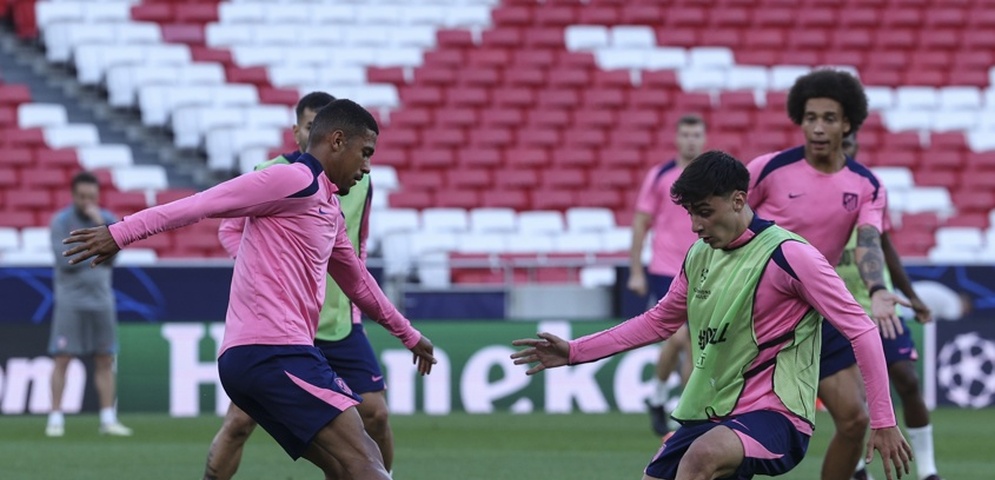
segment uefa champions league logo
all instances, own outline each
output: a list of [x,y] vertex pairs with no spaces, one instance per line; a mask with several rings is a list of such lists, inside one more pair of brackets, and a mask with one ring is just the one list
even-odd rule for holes
[[945,344],[940,351],[938,357],[939,364],[937,374],[940,385],[946,389],[946,395],[949,400],[962,407],[983,408],[995,403],[995,343],[972,332],[958,336],[952,341]]

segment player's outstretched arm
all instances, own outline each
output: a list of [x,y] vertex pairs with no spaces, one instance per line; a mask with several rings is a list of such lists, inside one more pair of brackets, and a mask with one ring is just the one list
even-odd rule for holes
[[855,260],[864,283],[871,292],[872,308],[872,318],[880,329],[883,336],[890,339],[896,338],[903,330],[902,324],[895,312],[896,305],[912,306],[909,302],[905,301],[884,287],[884,272],[885,264],[880,235],[878,229],[871,225],[860,225],[857,231],[857,245],[855,251]]
[[111,259],[121,249],[111,235],[107,226],[101,226],[88,228],[71,231],[69,236],[62,241],[64,245],[75,245],[63,252],[63,256],[69,258],[68,264],[75,265],[93,257],[91,266],[95,267]]
[[511,345],[518,346],[528,347],[512,354],[511,357],[516,365],[538,363],[527,371],[527,375],[532,375],[547,369],[567,365],[569,360],[570,350],[569,342],[550,333],[540,332],[537,339],[530,338],[514,340]]
[[871,464],[874,456],[874,450],[878,451],[882,457],[883,467],[887,480],[892,480],[892,467],[899,478],[910,473],[910,463],[913,459],[913,453],[911,447],[904,438],[898,427],[894,427],[879,429],[872,429],[868,440],[865,458],[865,463]]

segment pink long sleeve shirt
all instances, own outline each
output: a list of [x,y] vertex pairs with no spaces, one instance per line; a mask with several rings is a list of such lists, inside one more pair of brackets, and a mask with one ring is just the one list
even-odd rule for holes
[[323,167],[313,156],[304,153],[297,162],[287,165],[277,165],[240,176],[192,196],[141,211],[110,226],[110,234],[121,247],[154,234],[192,224],[205,218],[230,218],[247,217],[235,264],[224,338],[219,354],[232,347],[243,345],[313,345],[321,306],[325,295],[326,271],[367,315],[382,324],[409,349],[419,342],[421,335],[387,299],[354,250],[346,234],[345,222],[336,194],[337,188],[323,173]]
[[[799,242],[784,242],[770,259],[758,284],[752,319],[758,346],[773,343],[775,347],[762,349],[750,367],[771,361],[788,341],[784,340],[810,308],[814,308],[834,325],[852,344],[867,392],[871,417],[871,427],[877,429],[895,426],[896,422],[890,396],[888,375],[882,346],[877,328],[848,292],[844,284],[822,254],[810,245]],[[569,363],[574,364],[592,361],[669,338],[687,319],[688,281],[683,269],[672,284],[666,296],[649,311],[613,328],[574,340],[570,342]],[[773,368],[767,368],[760,373],[748,379],[731,415],[760,410],[776,411],[783,414],[803,433],[811,435],[812,425],[791,413],[781,402],[773,391]],[[750,227],[729,248],[734,248],[750,241],[766,222],[755,218]],[[691,375],[708,373],[695,371]]]

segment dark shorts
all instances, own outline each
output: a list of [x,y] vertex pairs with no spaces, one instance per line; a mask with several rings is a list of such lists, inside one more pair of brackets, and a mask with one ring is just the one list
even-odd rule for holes
[[667,276],[648,273],[647,276],[648,290],[651,298],[651,302],[656,303],[665,296],[670,287],[674,277]]
[[857,363],[849,340],[845,337],[827,320],[823,320],[822,325],[822,347],[820,361],[820,373],[819,377],[820,381],[841,371]]
[[918,360],[918,353],[906,320],[901,318],[903,332],[894,339],[886,339],[882,337],[883,345],[886,361],[889,366],[900,361],[914,361]]
[[56,304],[53,314],[49,343],[49,354],[54,355],[67,355],[78,356],[92,354],[115,354],[117,350],[117,322],[116,311],[113,307],[105,310],[81,310]]
[[810,437],[800,432],[783,414],[767,411],[757,411],[725,419],[719,422],[690,422],[683,425],[667,440],[644,471],[647,476],[663,479],[676,479],[679,463],[692,443],[711,429],[721,425],[730,428],[739,434],[741,438],[745,436],[752,445],[743,444],[746,456],[734,475],[725,478],[739,480],[751,479],[756,474],[771,476],[784,474],[792,469],[805,457]]
[[351,333],[340,341],[328,341],[316,340],[315,345],[324,354],[328,364],[335,373],[344,380],[353,391],[359,394],[377,392],[385,390],[384,376],[373,348],[369,341],[362,324],[353,323]]
[[346,382],[334,373],[319,350],[313,346],[282,346],[249,345],[229,348],[218,359],[219,374],[223,387],[233,403],[243,410],[272,436],[292,458],[297,459],[304,453],[317,433],[345,410],[361,402],[361,397],[352,392]]

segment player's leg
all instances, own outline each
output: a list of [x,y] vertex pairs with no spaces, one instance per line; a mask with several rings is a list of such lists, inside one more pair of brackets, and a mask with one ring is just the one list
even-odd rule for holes
[[240,464],[244,445],[255,428],[256,424],[246,413],[233,403],[229,407],[221,427],[213,439],[210,447],[205,467],[204,480],[228,480],[235,474]]
[[[667,384],[670,377],[679,365],[682,346],[686,342],[689,335],[685,324],[670,338],[662,344],[656,365],[655,376],[652,381],[653,388],[649,397],[646,402],[651,421],[651,427],[657,435],[664,436],[671,431],[665,406],[670,396],[669,388]],[[659,301],[666,293],[673,279],[667,276],[649,273],[647,279],[650,295],[654,302]]]
[[62,403],[68,366],[73,358],[81,353],[81,333],[79,312],[56,303],[53,310],[52,325],[49,342],[49,353],[53,358],[53,368],[50,382],[51,388],[51,407],[46,426],[46,436],[62,436],[64,432],[64,415],[62,409]]
[[345,478],[360,480],[389,480],[390,476],[385,468],[377,445],[366,432],[358,412],[351,408],[341,413],[319,431],[303,456],[314,463],[325,472],[326,477],[339,474],[335,470],[341,467]]
[[884,339],[883,344],[885,353],[889,366],[889,374],[892,385],[899,396],[903,407],[904,420],[910,443],[912,447],[919,479],[938,479],[933,446],[933,438],[929,412],[921,393],[919,377],[915,365],[918,355],[909,329],[906,325],[901,335],[894,339]]
[[822,480],[845,480],[851,478],[863,453],[864,440],[869,424],[869,417],[866,411],[864,393],[860,374],[855,364],[820,380],[819,386],[819,397],[832,417],[835,425],[835,431],[827,449],[822,469]]
[[372,346],[369,341],[362,324],[353,324],[350,334],[340,341],[316,341],[314,345],[321,350],[333,371],[355,392],[362,397],[362,401],[357,408],[367,432],[379,447],[387,470],[392,472],[394,447],[392,431],[389,422],[389,413],[386,401],[384,376]]
[[84,320],[84,329],[89,331],[92,347],[94,363],[94,384],[98,394],[100,405],[100,433],[117,436],[130,436],[133,432],[118,421],[116,411],[116,380],[115,363],[117,348],[117,320],[115,310],[111,308],[103,311],[86,312],[83,316]]

